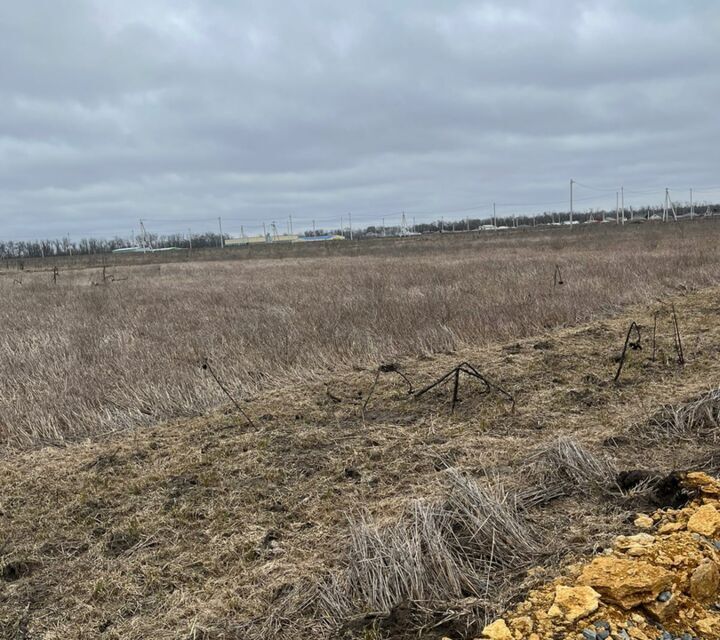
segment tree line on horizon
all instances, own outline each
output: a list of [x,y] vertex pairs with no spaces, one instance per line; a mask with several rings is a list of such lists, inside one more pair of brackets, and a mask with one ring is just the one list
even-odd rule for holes
[[[101,254],[135,246],[147,246],[151,248],[203,249],[222,246],[220,233],[206,232],[189,235],[183,234],[149,234],[135,237],[134,241],[117,236],[113,238],[85,238],[75,241],[68,238],[27,241],[0,240],[0,258],[40,258],[44,257]],[[483,226],[492,224],[492,218],[486,216],[482,218],[466,218],[443,221],[439,220],[409,225],[404,230],[397,224],[384,227],[376,225],[353,229],[353,240],[389,235],[398,235],[404,231],[419,233],[431,233],[470,230],[477,230]],[[498,215],[495,221],[496,225],[506,227],[519,226],[546,225],[569,220],[569,211],[561,212],[545,212],[535,215]],[[573,219],[579,222],[599,221],[604,217],[609,220],[615,220],[616,210],[599,209],[573,213]],[[627,207],[624,214],[627,221],[631,214],[636,221],[663,214],[663,206],[645,206],[637,208]],[[327,229],[306,230],[301,234],[305,237],[328,235],[340,235],[348,237],[349,229]],[[695,206],[695,214],[699,216],[720,214],[720,204],[701,203]],[[678,216],[690,215],[690,205],[674,205]],[[224,239],[230,239],[230,234],[223,234]]]

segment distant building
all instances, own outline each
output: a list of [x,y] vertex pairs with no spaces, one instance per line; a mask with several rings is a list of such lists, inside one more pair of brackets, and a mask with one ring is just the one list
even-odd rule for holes
[[247,237],[233,238],[225,238],[225,246],[238,245],[255,244],[259,244],[267,242],[265,238],[261,236],[245,236]]
[[319,242],[328,241],[345,240],[344,236],[338,235],[322,235],[318,236],[303,236],[298,238],[298,241],[303,242]]
[[136,246],[134,247],[130,247],[114,249],[111,253],[152,253],[174,251],[180,250],[176,247],[170,247],[156,248]]
[[254,244],[277,243],[318,242],[340,240],[344,240],[344,236],[334,235],[310,236],[300,236],[292,234],[276,235],[267,234],[267,236],[249,236],[234,238],[229,238],[225,240],[225,246],[238,246]]

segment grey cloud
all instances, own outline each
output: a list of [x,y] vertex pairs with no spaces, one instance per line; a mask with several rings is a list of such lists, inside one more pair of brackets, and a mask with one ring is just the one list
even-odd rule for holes
[[[401,210],[430,216],[485,202],[562,203],[570,176],[590,184],[693,187],[720,185],[716,144],[720,127],[716,112],[720,97],[720,9],[715,2],[497,0],[481,2],[436,0],[348,3],[314,0],[304,2],[164,0],[122,2],[34,0],[0,6],[0,208],[6,237],[128,233],[139,217],[152,219],[157,231],[179,231],[223,215],[231,231],[292,215],[301,223],[336,220],[350,210],[364,223]],[[615,194],[585,193],[587,206],[609,205]]]

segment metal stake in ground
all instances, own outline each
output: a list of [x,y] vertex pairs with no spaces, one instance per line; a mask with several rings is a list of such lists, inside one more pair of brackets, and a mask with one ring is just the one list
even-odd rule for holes
[[678,357],[678,363],[682,366],[684,366],[685,362],[680,333],[678,321],[676,311],[674,303],[672,305],[672,313],[674,329],[674,333],[675,345]]
[[219,387],[241,413],[249,425],[254,428],[254,423],[248,415],[230,393],[228,390],[219,379],[212,368],[208,360],[204,359],[202,363],[202,369],[208,371]]
[[658,311],[656,311],[653,316],[654,320],[653,328],[652,341],[652,361],[655,362],[656,360],[656,335],[657,325]]
[[[620,358],[618,369],[614,378],[614,382],[617,383],[625,362],[628,347],[634,350],[642,350],[640,328],[634,320],[628,330],[622,352]],[[630,339],[634,329],[636,333],[636,340],[631,343]]]
[[[685,363],[684,354],[677,315],[674,303],[670,303],[670,311],[672,326],[674,345],[677,357],[677,361],[680,366],[684,366]],[[657,320],[661,312],[659,309],[654,315],[653,340],[652,360],[655,361],[656,355],[656,338]],[[667,306],[661,302],[663,309],[667,309]]]

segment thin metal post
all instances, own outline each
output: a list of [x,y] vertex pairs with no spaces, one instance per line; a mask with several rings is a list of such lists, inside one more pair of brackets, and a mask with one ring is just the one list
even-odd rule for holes
[[671,197],[669,195],[669,189],[667,189],[668,206],[670,211],[672,212],[674,221],[677,222],[677,213],[673,202],[672,201]]
[[694,216],[694,211],[693,194],[693,190],[694,189],[690,188],[690,219],[692,220]]
[[620,224],[619,213],[619,192],[616,192],[616,224]]

